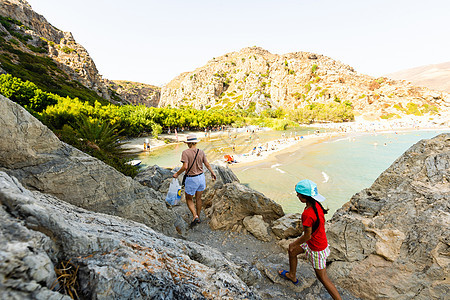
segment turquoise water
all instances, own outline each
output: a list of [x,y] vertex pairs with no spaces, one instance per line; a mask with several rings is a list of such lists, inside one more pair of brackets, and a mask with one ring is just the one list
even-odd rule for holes
[[303,210],[304,206],[297,200],[294,190],[294,186],[299,180],[307,178],[317,183],[319,192],[328,199],[323,204],[330,209],[328,218],[355,194],[365,188],[370,187],[377,177],[411,146],[420,140],[434,137],[440,133],[450,131],[434,130],[403,133],[386,133],[374,135],[367,134],[350,136],[345,138],[340,138],[301,148],[297,148],[290,152],[276,155],[272,161],[263,162],[251,167],[244,167],[234,170],[241,182],[261,192],[281,205],[285,212],[298,212]]
[[[411,146],[420,140],[431,138],[443,132],[450,132],[450,130],[432,130],[424,131],[393,133],[363,134],[349,136],[330,140],[320,143],[302,147],[299,145],[293,146],[279,154],[275,154],[268,160],[245,166],[233,165],[232,169],[243,184],[261,192],[281,205],[286,213],[303,211],[304,206],[298,200],[294,192],[294,186],[299,180],[307,178],[316,182],[320,193],[328,199],[323,204],[330,209],[328,218],[356,193],[365,188],[370,187],[374,180]],[[182,151],[187,148],[184,144],[167,147],[151,154],[144,154],[139,157],[146,164],[155,164],[165,167],[180,166],[179,159]],[[200,143],[199,148],[206,149],[209,158],[223,156],[218,149],[225,147],[222,140],[221,144]],[[268,141],[280,137],[282,133],[276,131],[258,133],[258,142]],[[237,144],[244,149],[246,137],[242,136]],[[297,129],[297,134],[304,134],[313,131],[309,128],[301,132]],[[291,131],[285,132],[286,136],[290,135]],[[249,145],[255,145],[255,140]]]

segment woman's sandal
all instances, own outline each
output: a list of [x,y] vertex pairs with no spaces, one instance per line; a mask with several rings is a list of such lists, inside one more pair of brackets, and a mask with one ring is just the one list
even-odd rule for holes
[[200,219],[197,217],[191,222],[190,226],[191,228],[200,223]]

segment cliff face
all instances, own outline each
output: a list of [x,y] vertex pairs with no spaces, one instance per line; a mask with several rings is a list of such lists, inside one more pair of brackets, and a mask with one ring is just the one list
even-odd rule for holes
[[[0,24],[0,30],[6,41],[14,41],[10,46],[14,48],[26,53],[50,58],[56,62],[58,67],[64,74],[66,81],[76,81],[91,90],[96,92],[100,96],[113,102],[121,102],[120,98],[113,95],[106,82],[99,73],[92,58],[83,46],[77,43],[70,32],[64,32],[54,27],[42,16],[33,11],[30,5],[25,0],[0,0],[0,15],[4,17],[9,17],[22,23],[22,25],[12,23]],[[6,53],[15,59],[14,49],[12,52],[4,49],[1,51]],[[27,61],[17,61],[17,63],[25,64]],[[5,26],[10,27],[9,30]]]
[[328,225],[327,234],[331,250],[331,271],[337,279],[336,283],[364,299],[445,299],[450,292],[448,277],[450,262],[449,256],[450,250],[450,185],[448,180],[450,176],[450,134],[442,134],[434,138],[418,142],[408,150],[380,175],[371,187],[357,194],[341,209],[336,212]]
[[122,80],[108,80],[109,87],[123,99],[129,103],[136,105],[143,105],[149,107],[157,107],[159,103],[160,99],[160,93],[161,89],[159,87],[147,84]]
[[426,104],[435,106],[442,110],[447,110],[450,106],[450,94],[432,91],[384,78],[375,78],[357,73],[353,68],[327,57],[311,53],[299,52],[277,55],[257,47],[250,47],[210,60],[206,65],[191,72],[181,74],[162,88],[160,106],[170,106],[190,105],[197,108],[220,107],[236,108],[237,107],[248,108],[251,103],[256,103],[256,110],[283,107],[301,107],[315,102],[330,103],[347,101],[351,102],[357,114],[379,116],[393,113],[401,115],[402,111],[393,106],[396,105],[406,108],[408,103],[414,103],[420,107]]

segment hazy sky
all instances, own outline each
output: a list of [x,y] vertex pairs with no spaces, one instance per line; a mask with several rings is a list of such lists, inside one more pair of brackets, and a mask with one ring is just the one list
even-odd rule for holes
[[54,26],[64,31],[71,31],[76,41],[85,47],[94,60],[99,71],[105,78],[129,80],[158,85],[167,83],[180,73],[190,71],[205,64],[210,59],[251,46],[259,46],[275,54],[281,54],[299,51],[307,51],[325,55],[353,67],[360,73],[377,76],[413,67],[450,61],[450,1],[446,0],[379,0],[375,1],[361,0],[348,1],[324,0],[295,1],[281,0],[230,0],[226,1],[208,0],[158,0],[27,0],[35,11],[42,15]]

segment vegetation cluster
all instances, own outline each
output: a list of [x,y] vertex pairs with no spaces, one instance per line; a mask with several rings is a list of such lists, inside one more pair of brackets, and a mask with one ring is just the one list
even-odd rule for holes
[[289,112],[288,117],[292,120],[298,123],[306,124],[310,124],[316,122],[339,122],[350,121],[354,120],[353,108],[351,103],[349,101],[345,101],[341,103],[336,101],[328,104],[320,103],[312,103],[305,106],[301,108],[297,108]]
[[60,139],[91,155],[100,159],[127,175],[133,176],[137,173],[136,168],[126,164],[127,160],[124,152],[120,150],[122,145],[121,140],[125,137],[134,137],[150,133],[157,137],[165,128],[183,128],[191,130],[199,130],[207,127],[227,125],[231,125],[241,118],[249,116],[246,112],[227,110],[197,110],[190,108],[181,109],[167,108],[158,108],[128,105],[120,106],[112,104],[104,104],[97,101],[93,103],[68,96],[64,97],[56,94],[44,91],[35,84],[29,81],[24,81],[9,74],[1,74],[0,79],[0,93],[24,107],[47,126],[54,131]]

